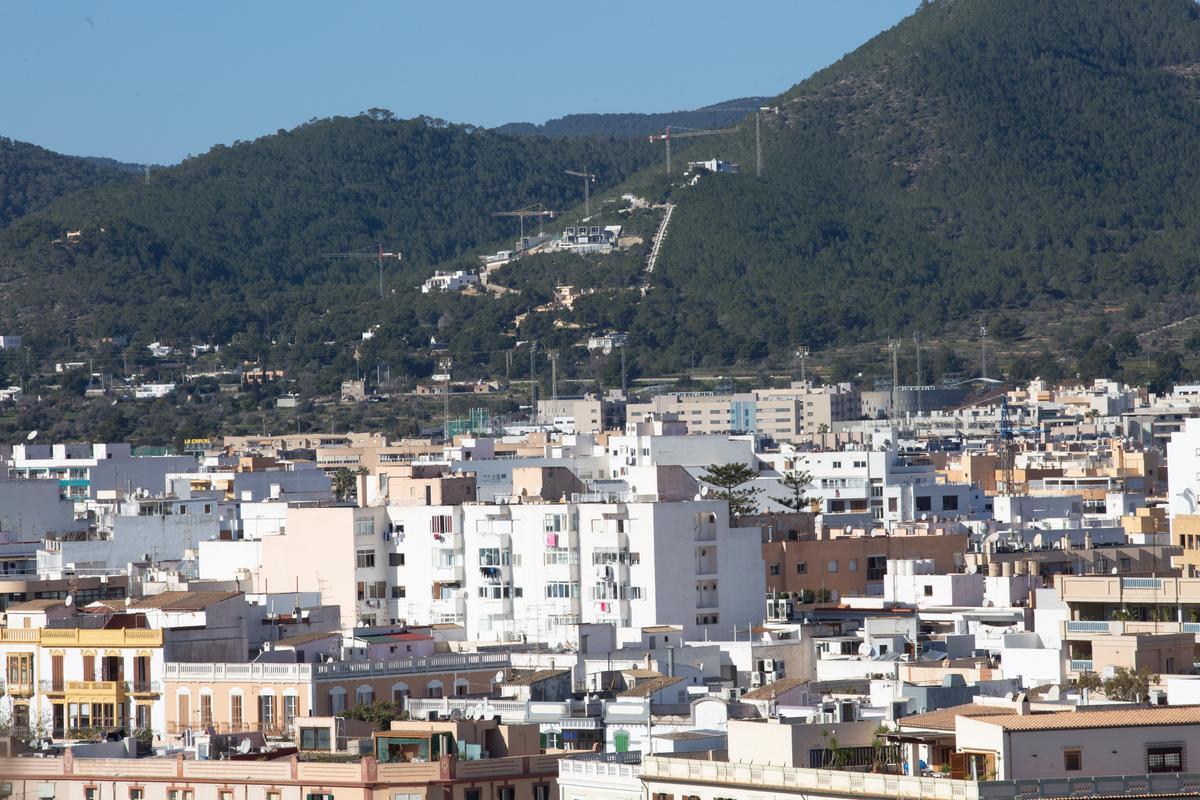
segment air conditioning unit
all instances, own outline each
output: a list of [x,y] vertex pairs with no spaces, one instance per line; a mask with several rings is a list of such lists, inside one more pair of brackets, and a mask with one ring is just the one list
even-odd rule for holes
[[750,682],[752,687],[757,688],[763,686],[763,677],[761,673],[757,672],[753,672],[751,675],[751,680]]

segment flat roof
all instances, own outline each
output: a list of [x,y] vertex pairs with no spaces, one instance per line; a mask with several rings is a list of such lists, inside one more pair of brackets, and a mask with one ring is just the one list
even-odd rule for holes
[[231,591],[198,591],[194,592],[180,591],[168,591],[136,601],[129,606],[130,610],[160,609],[166,611],[200,611],[224,601],[241,596],[241,592]]

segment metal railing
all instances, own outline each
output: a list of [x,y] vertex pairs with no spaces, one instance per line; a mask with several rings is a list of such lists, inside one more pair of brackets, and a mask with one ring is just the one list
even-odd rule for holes
[[1107,621],[1094,621],[1070,620],[1066,622],[1066,631],[1069,633],[1109,633],[1111,624]]
[[1069,670],[1076,672],[1093,672],[1094,662],[1092,659],[1071,659],[1069,662]]

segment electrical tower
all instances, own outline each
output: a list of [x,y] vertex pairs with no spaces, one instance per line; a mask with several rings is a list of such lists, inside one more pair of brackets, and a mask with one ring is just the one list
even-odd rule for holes
[[799,362],[800,374],[800,379],[801,383],[807,383],[806,367],[806,363],[810,353],[810,349],[806,346],[799,346],[795,352],[795,360]]
[[585,166],[582,171],[568,170],[563,171],[568,175],[582,178],[583,182],[585,198],[585,216],[590,218],[590,185],[595,182],[596,175],[589,172]]
[[999,458],[1003,485],[1002,492],[1006,497],[1018,496],[1025,494],[1023,482],[1017,482],[1015,478],[1015,460],[1017,448],[1010,422],[1007,393],[1001,399],[1000,411],[996,447]]
[[379,294],[380,298],[384,299],[384,259],[390,259],[401,260],[402,256],[399,251],[390,252],[385,250],[381,244],[373,250],[366,250],[336,253],[325,253],[322,257],[328,259],[351,259],[374,258],[378,260],[378,268]]

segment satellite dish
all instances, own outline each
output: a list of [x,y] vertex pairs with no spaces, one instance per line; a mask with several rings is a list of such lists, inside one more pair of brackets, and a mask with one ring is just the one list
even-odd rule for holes
[[248,739],[242,739],[238,746],[238,752],[242,754],[248,754],[251,749],[251,741]]
[[699,501],[703,499],[703,495],[698,493],[697,493],[694,498],[695,501]]
[[334,663],[334,659],[331,655],[326,658],[326,663],[330,664]]
[[707,497],[709,490],[707,485],[701,485],[700,489],[700,493],[701,497]]
[[452,720],[461,720],[464,715],[462,709],[455,708],[450,711],[449,718]]
[[970,564],[965,569],[965,574],[971,575],[976,574],[978,570],[978,566],[974,564]]
[[853,530],[852,525],[848,524],[844,526],[844,531],[847,535],[848,534],[852,533]]
[[38,430],[32,430],[27,434],[26,439],[28,441],[33,441],[38,435]]
[[127,595],[124,599],[125,606],[128,608],[132,603],[132,598],[128,596]]
[[504,670],[500,670],[495,674],[494,679],[494,683],[503,683],[505,676]]
[[1114,575],[1114,576],[1118,574],[1119,572],[1118,568],[1114,566],[1114,567],[1111,568],[1110,574]]
[[74,601],[73,596],[68,595],[64,600],[64,604],[69,607],[73,605]]

